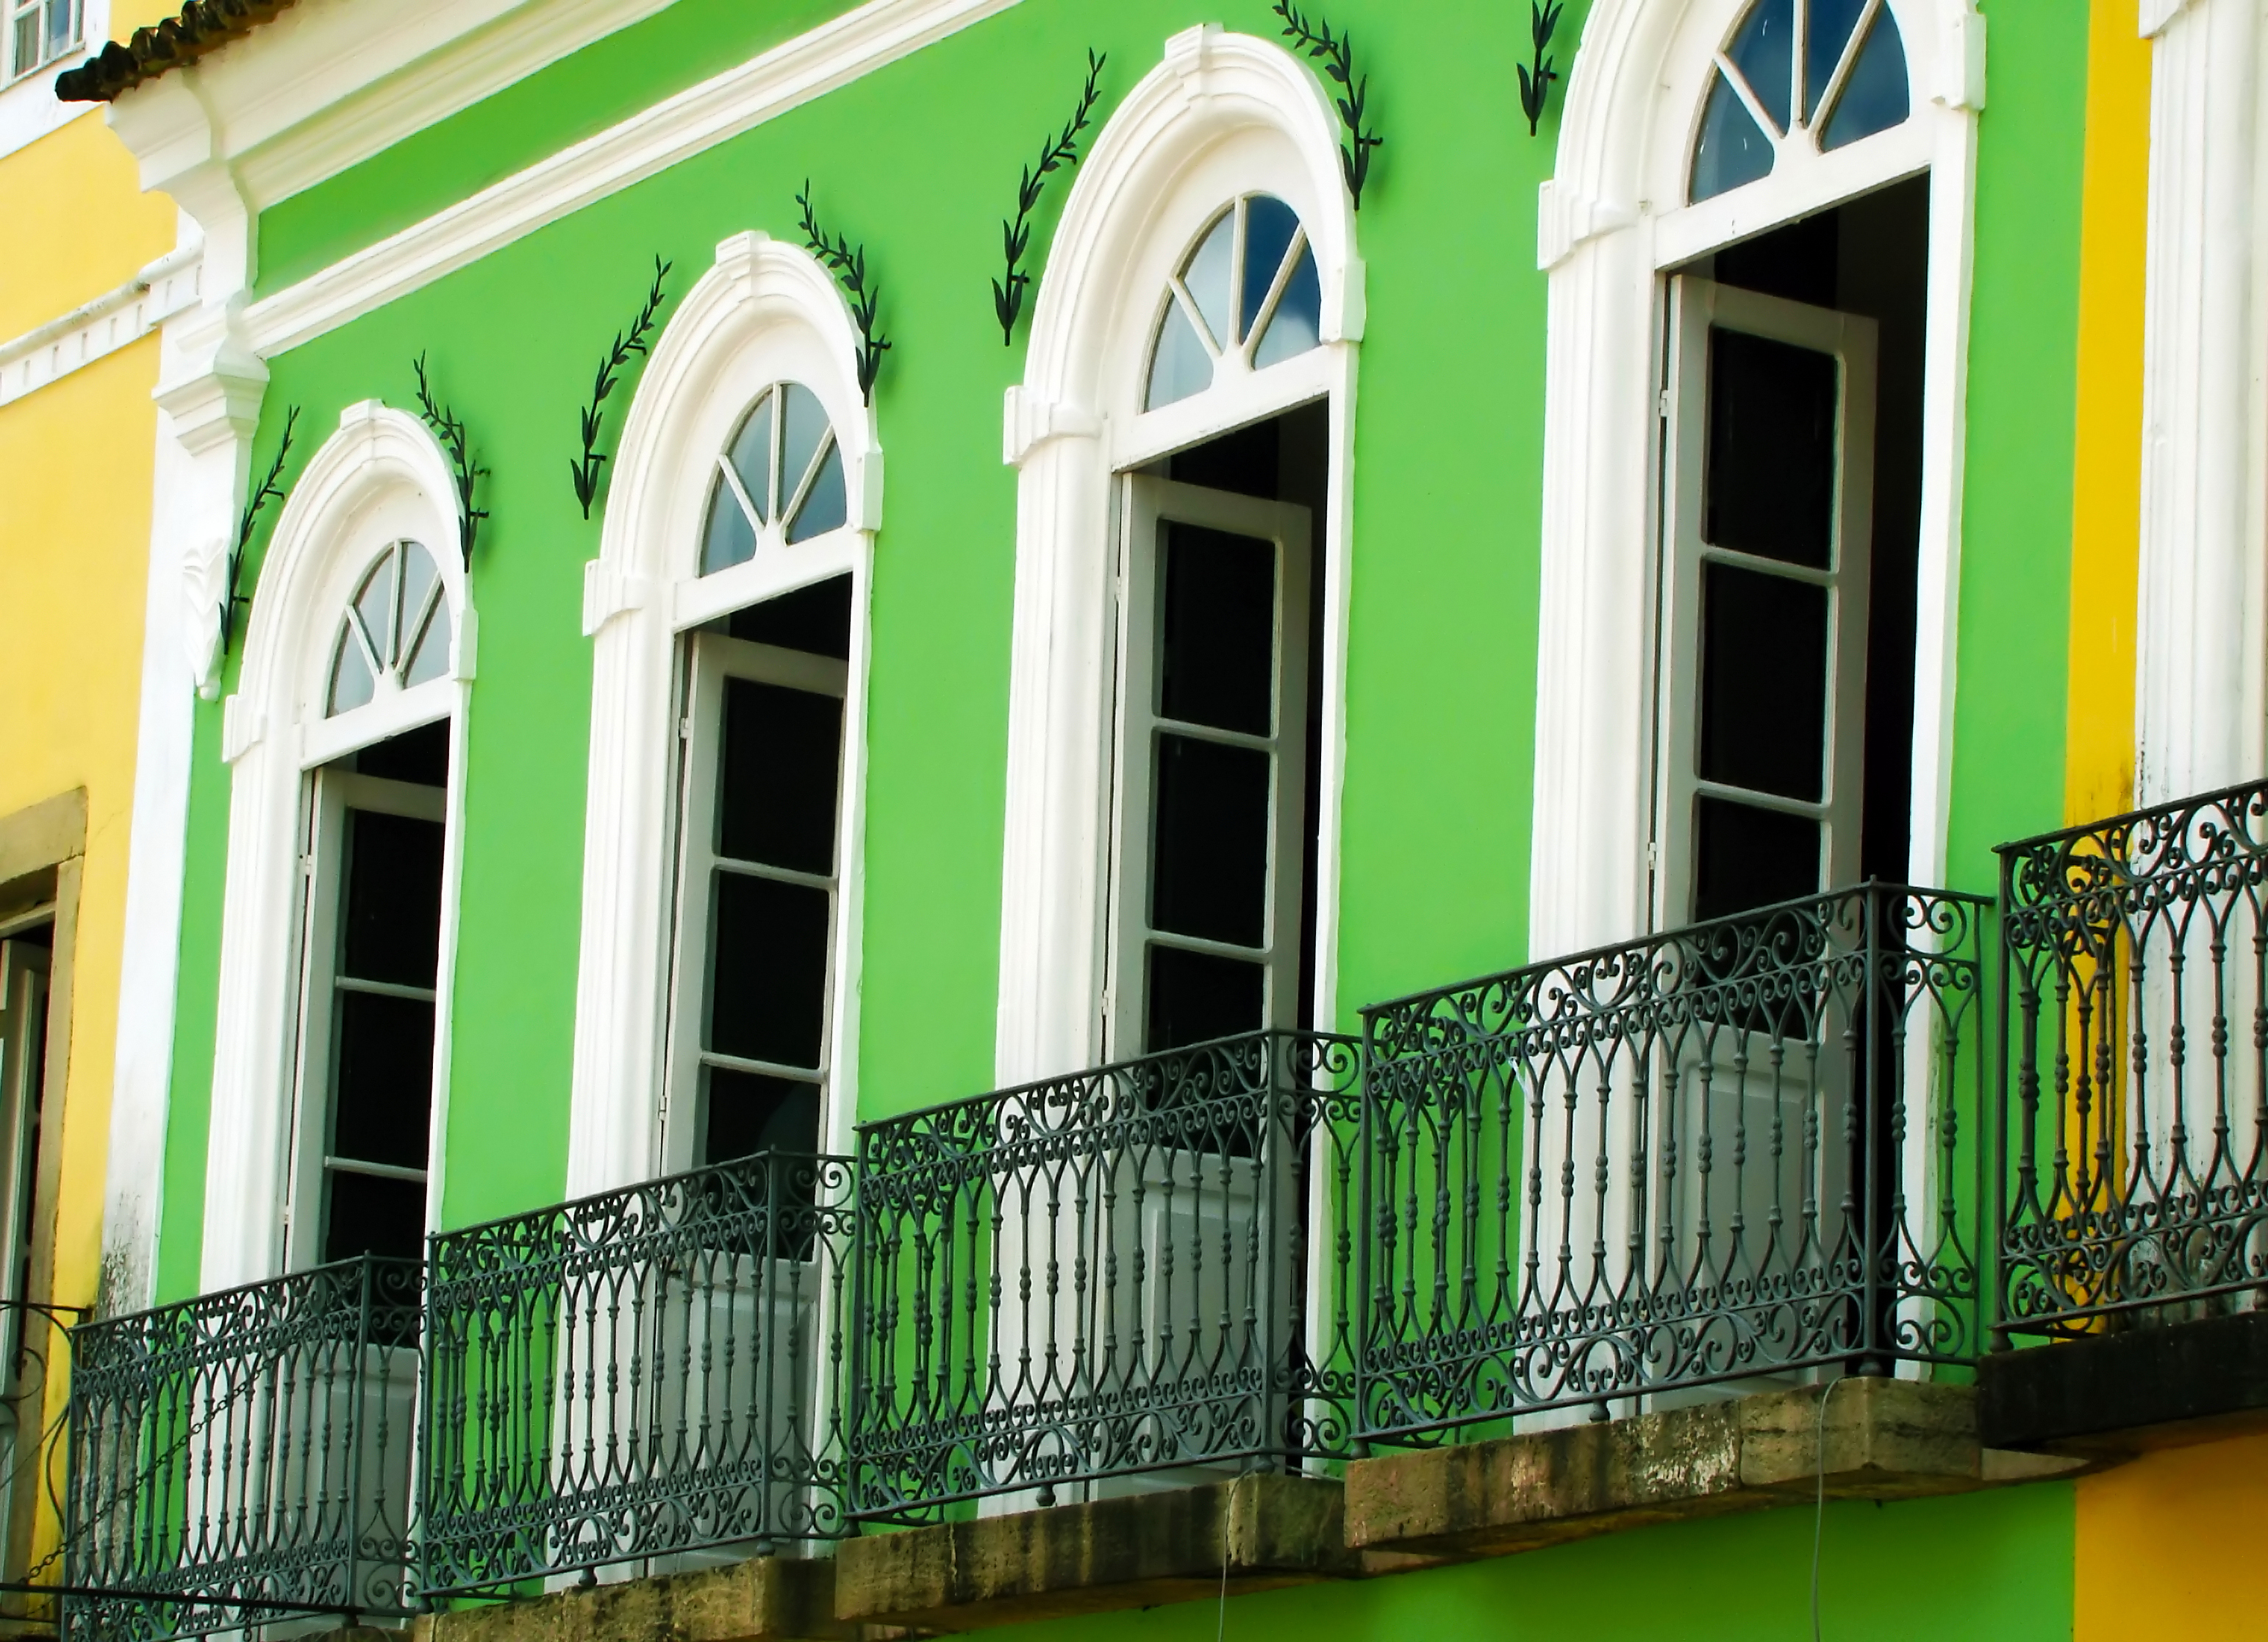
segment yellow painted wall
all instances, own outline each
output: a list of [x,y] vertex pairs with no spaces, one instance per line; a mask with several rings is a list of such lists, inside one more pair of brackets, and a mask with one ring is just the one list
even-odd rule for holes
[[79,786],[87,790],[88,834],[78,911],[56,1230],[54,1294],[67,1304],[92,1300],[98,1269],[140,686],[154,428],[149,394],[156,376],[158,340],[151,336],[0,409],[0,618],[6,633],[0,652],[0,815]]
[[2143,336],[2150,85],[2150,46],[2138,36],[2133,0],[2095,0],[2090,20],[2087,143],[2083,177],[2069,686],[2064,816],[2073,823],[2124,812],[2132,802],[2135,644],[2142,422]]
[[2263,1528],[2268,1526],[2268,1435],[2162,1450],[2078,1484],[2074,1642],[2129,1642],[2154,1637],[2205,1642],[2268,1635],[2268,1616],[2257,1579]]
[[0,160],[0,224],[11,253],[0,258],[0,340],[20,335],[122,283],[175,245],[178,212],[168,196],[140,194],[135,161],[94,111]]

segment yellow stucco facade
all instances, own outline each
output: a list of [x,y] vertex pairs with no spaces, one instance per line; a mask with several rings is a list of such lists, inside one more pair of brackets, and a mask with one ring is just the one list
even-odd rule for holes
[[[153,335],[46,382],[0,407],[0,889],[54,895],[45,1119],[60,1116],[60,1136],[43,1131],[30,1293],[69,1307],[97,1300],[145,619],[158,341]],[[133,160],[93,110],[0,158],[0,210],[11,249],[0,265],[0,342],[22,335],[120,286],[175,247],[178,215],[170,200],[141,193]],[[12,1578],[52,1543],[54,1523],[16,1519],[6,1547]],[[60,1416],[67,1381],[52,1373],[24,1419],[24,1442]],[[121,34],[156,19],[164,9],[141,0],[117,7],[111,23]],[[64,1359],[33,1320],[26,1343],[59,1364]]]

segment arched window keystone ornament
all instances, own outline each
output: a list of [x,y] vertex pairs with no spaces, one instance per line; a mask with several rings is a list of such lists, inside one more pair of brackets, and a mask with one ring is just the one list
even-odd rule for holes
[[1241,197],[1212,221],[1171,282],[1153,339],[1144,409],[1154,409],[1205,392],[1226,372],[1250,372],[1307,352],[1320,346],[1321,288],[1315,261],[1304,225],[1291,207],[1271,195],[1256,194]]
[[325,717],[336,717],[369,704],[381,694],[411,688],[447,674],[453,631],[447,596],[431,556],[419,542],[402,539],[388,544],[364,576],[340,621],[326,693]]
[[1716,58],[1690,166],[1690,199],[1697,203],[1764,178],[1783,165],[1815,157],[1904,123],[1911,110],[1905,48],[1888,0],[1753,0]]
[[838,530],[848,521],[848,498],[843,456],[832,426],[817,395],[798,382],[783,382],[763,390],[724,451],[718,454],[702,543],[700,572],[703,577],[748,561],[762,549],[792,546]]

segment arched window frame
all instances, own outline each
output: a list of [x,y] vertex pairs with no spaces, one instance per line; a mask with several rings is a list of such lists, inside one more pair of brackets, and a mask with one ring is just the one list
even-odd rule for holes
[[[568,1182],[571,1195],[598,1191],[652,1177],[660,1168],[677,814],[677,733],[681,634],[736,609],[841,574],[853,578],[838,846],[841,864],[828,1038],[833,1071],[821,1144],[847,1150],[855,1111],[868,607],[874,534],[880,526],[883,460],[874,417],[856,383],[858,331],[829,273],[804,250],[751,232],[720,243],[714,264],[686,294],[656,345],[624,423],[597,558],[586,567],[583,630],[594,640],[592,727]],[[702,576],[701,541],[721,453],[762,394],[786,380],[811,389],[825,409],[844,462],[846,519],[843,527],[793,544],[772,541],[745,562]]]
[[[1274,43],[1209,26],[1182,32],[1108,120],[1078,171],[1041,281],[1023,381],[1006,394],[1003,456],[1019,473],[1019,512],[996,1075],[1005,1084],[1090,1064],[1101,1049],[1109,859],[1105,810],[1116,650],[1112,617],[1112,477],[1179,449],[1319,398],[1330,403],[1331,485],[1315,540],[1324,581],[1322,749],[1315,1019],[1333,1019],[1351,432],[1364,303],[1353,212],[1339,173],[1337,121],[1313,71]],[[1297,213],[1315,255],[1321,291],[1321,346],[1263,370],[1233,372],[1208,390],[1147,411],[1143,407],[1152,340],[1167,283],[1225,204],[1247,194],[1272,194]]]
[[[361,747],[444,718],[453,725],[445,840],[428,1215],[440,1204],[462,816],[465,734],[477,634],[452,471],[432,435],[415,416],[372,400],[346,409],[338,429],[310,459],[279,517],[252,603],[237,691],[224,702],[223,755],[232,767],[227,871],[211,1101],[201,1281],[207,1290],[273,1276],[284,1268],[298,1068],[293,1040],[298,993],[300,851],[310,770]],[[431,555],[456,629],[446,674],[414,688],[388,690],[348,713],[328,714],[328,692],[342,614],[380,554],[401,540],[416,540]]]
[[1624,937],[1658,920],[1647,851],[1653,766],[1656,464],[1664,274],[1703,254],[1908,176],[1928,173],[1931,187],[1910,876],[1917,882],[1941,882],[1945,860],[1977,116],[1984,103],[1984,24],[1970,0],[1889,0],[1906,51],[1912,110],[1904,123],[1697,204],[1684,205],[1692,148],[1718,54],[1749,0],[1600,0],[1572,69],[1554,177],[1540,191],[1538,259],[1550,283],[1529,951],[1557,953]]

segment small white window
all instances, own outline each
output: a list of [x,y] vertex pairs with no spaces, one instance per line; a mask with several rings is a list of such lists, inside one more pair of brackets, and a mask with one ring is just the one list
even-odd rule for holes
[[1152,410],[1212,388],[1220,373],[1256,372],[1320,346],[1321,285],[1305,229],[1290,206],[1268,195],[1252,195],[1236,200],[1209,225],[1169,285],[1152,343],[1144,409]]
[[765,390],[747,414],[725,452],[719,454],[702,545],[700,572],[705,576],[751,560],[763,545],[795,545],[836,531],[848,522],[847,494],[842,453],[822,404],[815,394],[800,384],[787,381]]
[[1292,504],[1139,475],[1130,478],[1119,738],[1110,1041],[1114,1055],[1159,1051],[1257,1029],[1300,1025],[1304,959],[1303,863],[1309,809],[1307,793],[1310,509]]
[[1755,0],[1719,54],[1694,144],[1689,196],[1696,203],[1765,177],[1787,160],[1799,163],[1904,123],[1911,111],[1904,46],[1887,0]]
[[76,50],[80,43],[83,26],[82,0],[7,0],[10,11],[8,74],[11,78],[25,76]]
[[326,696],[326,716],[340,716],[368,705],[379,697],[444,677],[448,670],[451,635],[446,593],[431,556],[422,544],[406,541],[390,543],[366,573],[340,621]]
[[306,850],[297,1148],[291,1261],[301,1267],[367,1253],[416,1259],[423,1250],[435,1056],[450,726],[446,719],[360,749],[313,773]]
[[819,1149],[829,1085],[835,963],[842,904],[842,794],[852,585],[846,574],[747,607],[689,635],[678,921],[666,1159],[672,1169],[721,1162],[767,1150],[812,1154]]

